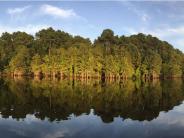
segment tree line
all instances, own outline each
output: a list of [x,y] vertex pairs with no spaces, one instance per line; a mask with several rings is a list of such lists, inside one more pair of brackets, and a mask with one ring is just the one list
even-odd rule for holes
[[136,79],[141,78],[147,79],[164,78],[169,78],[182,77],[184,73],[184,55],[180,50],[176,49],[170,44],[168,42],[159,40],[158,38],[140,33],[135,35],[127,36],[122,35],[122,36],[115,35],[113,31],[109,29],[105,29],[98,38],[91,42],[90,39],[79,36],[73,36],[70,34],[60,30],[55,30],[51,27],[46,29],[42,29],[33,36],[24,32],[15,32],[11,34],[6,32],[1,35],[0,40],[0,70],[2,75],[21,76],[25,75],[39,77],[77,78],[82,79],[82,78],[115,79],[123,79],[132,78]]

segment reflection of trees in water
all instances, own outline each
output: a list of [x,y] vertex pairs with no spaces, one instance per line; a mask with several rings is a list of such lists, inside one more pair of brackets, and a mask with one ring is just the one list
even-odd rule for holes
[[130,118],[134,120],[151,120],[157,117],[160,111],[167,111],[172,109],[176,105],[180,104],[184,97],[184,93],[183,92],[184,86],[181,80],[171,80],[162,82],[158,81],[152,82],[134,82],[130,81],[120,82],[107,82],[102,84],[98,81],[86,81],[84,82],[80,81],[56,80],[52,81],[46,80],[39,81],[29,80],[12,80],[9,79],[5,80],[1,80],[0,83],[1,84],[0,91],[0,109],[1,113],[4,118],[11,116],[14,118],[19,119],[25,118],[27,114],[34,114],[38,118],[42,119],[49,118],[50,121],[59,120],[63,120],[68,119],[69,115],[73,113],[77,116],[83,113],[90,114],[90,109],[94,108],[94,114],[100,116],[104,122],[112,122],[114,117],[120,116],[123,118]]

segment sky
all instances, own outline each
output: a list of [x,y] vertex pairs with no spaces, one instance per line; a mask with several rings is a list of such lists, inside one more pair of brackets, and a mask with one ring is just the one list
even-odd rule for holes
[[0,34],[6,31],[7,32],[24,31],[30,34],[34,35],[38,31],[44,28],[52,27],[55,29],[59,29],[70,33],[73,35],[80,35],[86,38],[90,38],[92,41],[100,35],[103,30],[109,28],[113,30],[116,35],[124,35],[128,36],[134,34],[141,33],[150,34],[157,37],[162,40],[167,41],[177,48],[184,52],[184,1],[172,2],[174,1],[157,1],[153,2],[146,1],[142,2],[130,1],[75,1],[54,1],[56,2],[48,1],[0,1]]

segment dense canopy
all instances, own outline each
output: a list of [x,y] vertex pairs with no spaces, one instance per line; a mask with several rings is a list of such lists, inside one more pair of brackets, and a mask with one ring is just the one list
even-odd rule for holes
[[3,74],[15,76],[20,76],[27,75],[49,77],[61,77],[84,78],[95,78],[120,79],[135,78],[133,79],[144,78],[150,79],[159,78],[165,78],[182,77],[184,73],[184,54],[180,51],[168,43],[150,35],[139,34],[130,36],[115,36],[113,31],[109,29],[104,30],[100,36],[93,43],[88,39],[78,36],[73,36],[63,31],[55,30],[52,28],[47,29],[43,29],[36,33],[35,37],[24,32],[15,32],[11,34],[6,32],[1,35],[0,40],[0,69]]

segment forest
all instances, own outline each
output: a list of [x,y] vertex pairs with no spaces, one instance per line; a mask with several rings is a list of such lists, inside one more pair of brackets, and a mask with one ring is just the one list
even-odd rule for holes
[[8,76],[31,76],[41,78],[39,77],[59,78],[88,79],[92,78],[99,79],[126,79],[130,78],[137,79],[147,79],[170,78],[181,78],[184,74],[184,55],[180,50],[176,49],[170,44],[168,42],[159,40],[158,38],[140,33],[135,35],[127,36],[122,35],[122,36],[115,35],[111,29],[105,29],[98,38],[95,39],[93,43],[90,39],[79,36],[75,36],[60,30],[54,30],[52,27],[40,30],[34,36],[20,31],[12,33],[3,33],[0,38],[0,69],[1,75]]

